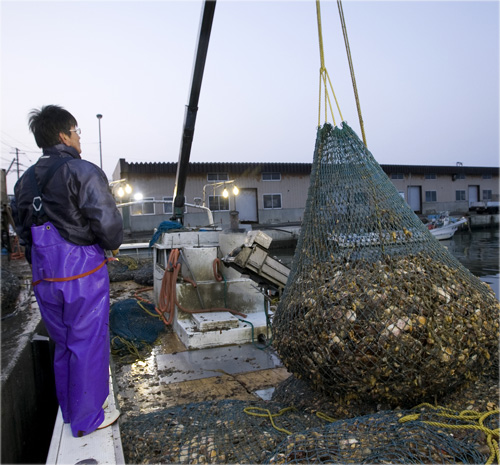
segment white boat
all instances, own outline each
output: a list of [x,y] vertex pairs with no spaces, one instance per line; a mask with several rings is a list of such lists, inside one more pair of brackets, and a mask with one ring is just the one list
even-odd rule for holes
[[439,240],[446,240],[452,238],[461,225],[467,223],[467,218],[463,217],[457,220],[452,220],[454,219],[447,216],[440,221],[434,222],[429,223],[428,226],[430,233]]

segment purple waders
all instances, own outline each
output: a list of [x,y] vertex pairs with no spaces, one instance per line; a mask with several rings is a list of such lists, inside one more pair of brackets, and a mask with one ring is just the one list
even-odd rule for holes
[[32,253],[32,266],[33,282],[43,280],[33,287],[47,331],[55,343],[54,367],[57,396],[65,423],[70,423],[73,436],[77,437],[92,433],[104,421],[104,412],[102,406],[109,392],[109,278],[106,265],[88,276],[61,282],[47,282],[43,278],[68,278],[93,270],[105,261],[105,253],[99,245],[79,246],[65,241],[51,223],[48,222],[40,226],[31,227],[33,242]]

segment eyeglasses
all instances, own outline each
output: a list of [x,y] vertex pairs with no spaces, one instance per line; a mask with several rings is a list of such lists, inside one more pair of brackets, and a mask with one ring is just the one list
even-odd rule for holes
[[74,132],[79,135],[81,134],[81,129],[79,128],[75,128],[77,129],[70,129],[70,132]]

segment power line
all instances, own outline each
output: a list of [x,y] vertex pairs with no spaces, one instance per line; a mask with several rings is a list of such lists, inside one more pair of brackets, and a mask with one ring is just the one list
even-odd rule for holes
[[[2,133],[9,138],[17,142],[17,145],[23,146],[23,148],[29,152],[35,153],[36,151],[35,149],[34,151],[32,146],[28,146],[23,142],[6,133],[5,131],[1,130]],[[16,144],[8,144],[12,146]]]

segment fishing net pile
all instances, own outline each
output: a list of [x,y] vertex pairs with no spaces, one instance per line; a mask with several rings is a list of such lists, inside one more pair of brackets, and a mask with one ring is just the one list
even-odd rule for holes
[[498,369],[499,303],[491,289],[468,271],[434,238],[400,195],[369,151],[347,124],[335,128],[327,123],[318,130],[309,190],[303,222],[288,281],[273,321],[274,344],[284,365],[298,378],[308,381],[313,388],[338,398],[343,397],[374,403],[382,401],[392,406],[413,406],[425,399],[430,401],[470,380],[495,364]]
[[[454,429],[464,425],[468,428],[473,422],[470,417],[464,419],[443,417],[433,411],[416,413],[415,411],[383,412],[347,420],[338,421],[297,410],[283,408],[280,404],[269,402],[252,402],[234,400],[194,403],[128,417],[120,426],[126,463],[176,463],[180,464],[225,463],[466,463],[485,463],[490,455],[486,435],[498,425],[498,417],[492,415],[482,420],[482,429]],[[440,425],[430,424],[429,420]]]
[[389,463],[393,464],[412,463],[430,463],[434,464],[457,463],[484,463],[496,457],[494,449],[487,445],[495,435],[495,429],[498,425],[498,417],[492,415],[476,418],[475,411],[465,415],[451,411],[437,412],[431,411],[419,413],[412,411],[392,412],[388,411],[341,421],[334,422],[322,427],[291,435],[279,445],[266,462],[270,464],[321,463],[355,464],[364,463]]
[[156,312],[154,305],[131,298],[122,300],[115,303],[111,306],[109,321],[111,348],[114,353],[123,354],[132,353],[138,356],[138,351],[153,344],[165,329],[165,325]]
[[133,258],[128,256],[122,256],[121,254],[119,259],[115,261],[111,261],[107,263],[108,273],[110,278],[110,282],[118,282],[123,281],[134,280],[135,272],[139,269],[139,265],[138,261]]

